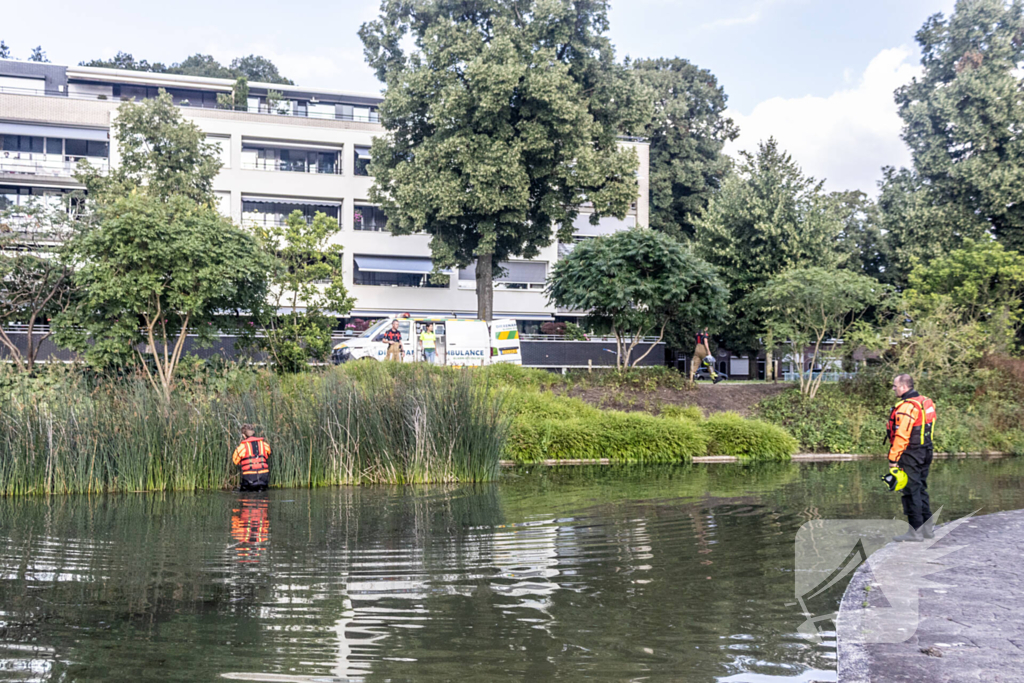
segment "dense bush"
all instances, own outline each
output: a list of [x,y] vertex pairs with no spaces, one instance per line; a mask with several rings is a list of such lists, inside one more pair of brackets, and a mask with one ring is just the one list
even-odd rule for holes
[[731,455],[746,460],[787,460],[796,450],[798,445],[795,439],[780,427],[758,420],[747,420],[734,413],[716,413],[701,424],[701,428],[709,438],[709,452],[718,455]]
[[[762,419],[784,428],[799,442],[801,450],[812,452],[883,454],[888,451],[885,435],[886,420],[896,399],[890,390],[891,376],[866,373],[853,380],[823,387],[815,400],[808,400],[795,391],[788,391],[760,402],[756,411]],[[930,381],[926,378],[918,383],[919,392],[935,400],[938,412],[934,440],[936,452],[954,452],[999,451],[1017,453],[1024,451],[1024,408],[1020,396],[1021,386],[1011,374],[1001,369],[981,368],[961,377]]]
[[734,414],[714,416],[705,421],[698,407],[663,406],[661,418],[647,414],[600,410],[577,399],[562,397],[546,392],[516,391],[508,395],[505,406],[514,415],[505,457],[523,463],[545,460],[581,459],[586,460],[607,458],[613,461],[646,463],[663,462],[686,462],[697,456],[712,455],[732,455],[751,460],[778,460],[788,458],[796,449],[796,441],[779,428],[759,421],[745,420]]

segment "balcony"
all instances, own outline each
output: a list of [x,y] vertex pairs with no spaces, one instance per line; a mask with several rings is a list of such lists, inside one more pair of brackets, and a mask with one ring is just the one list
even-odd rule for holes
[[341,175],[340,151],[335,150],[310,150],[283,148],[257,147],[245,145],[242,150],[241,166],[243,169],[278,172],[336,175]]
[[2,152],[0,156],[0,175],[23,175],[41,177],[71,178],[74,174],[79,161],[85,161],[102,173],[109,171],[109,162],[108,158],[92,157],[85,157],[44,155],[17,153],[10,153]]
[[247,227],[251,226],[270,227],[282,227],[286,225],[288,216],[295,211],[300,211],[307,224],[311,224],[316,213],[320,212],[336,220],[340,218],[341,202],[288,200],[247,196],[242,196],[242,226]]

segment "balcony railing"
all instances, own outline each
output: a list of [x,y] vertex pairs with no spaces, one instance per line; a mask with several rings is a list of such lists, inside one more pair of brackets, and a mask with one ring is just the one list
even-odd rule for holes
[[[377,112],[372,112],[368,115],[362,115],[338,113],[312,112],[302,108],[289,108],[281,107],[269,108],[264,104],[254,107],[243,105],[231,108],[217,107],[204,107],[183,103],[178,103],[182,108],[232,110],[262,115],[295,117],[326,120],[335,120],[371,123],[379,123],[379,117]],[[83,93],[49,93],[33,88],[17,88],[5,86],[0,86],[0,94],[8,94],[53,97],[81,100],[121,102],[134,100],[132,97],[115,97]]]
[[108,172],[109,167],[109,159],[97,157],[77,157],[69,156],[54,158],[54,155],[35,154],[22,152],[0,152],[0,174],[10,174],[68,178],[72,177],[80,160],[84,160],[102,173]]
[[309,164],[299,162],[275,160],[276,159],[259,159],[255,161],[248,161],[242,162],[241,167],[244,169],[253,170],[287,172],[340,175],[341,173],[341,164],[335,164],[331,165]]

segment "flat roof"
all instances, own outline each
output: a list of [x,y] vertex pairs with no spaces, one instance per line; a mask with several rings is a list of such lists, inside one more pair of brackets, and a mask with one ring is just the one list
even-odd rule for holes
[[[65,66],[48,63],[37,63],[18,60],[0,59],[0,74],[31,77],[33,71],[38,71],[39,76],[54,69],[63,69],[68,80],[137,85],[170,88],[182,88],[220,92],[229,92],[234,84],[234,79],[212,78],[186,75],[139,71],[124,69],[77,66]],[[293,97],[308,99],[321,96],[332,99],[355,100],[367,103],[379,103],[384,99],[380,93],[328,89],[250,81],[249,86],[258,90],[274,90]],[[4,68],[16,65],[21,68]]]

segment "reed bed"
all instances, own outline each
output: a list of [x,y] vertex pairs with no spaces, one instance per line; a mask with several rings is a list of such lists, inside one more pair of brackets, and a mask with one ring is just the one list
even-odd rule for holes
[[0,398],[0,495],[219,489],[232,487],[235,475],[230,459],[242,424],[253,423],[272,445],[272,486],[287,488],[373,483],[478,482],[496,478],[508,428],[501,393],[463,373],[410,372],[390,373],[383,367],[366,367],[355,377],[337,370],[285,379],[265,373],[246,386],[212,393],[204,386],[193,392],[186,386],[168,404],[142,380],[91,384],[71,374],[61,385],[42,392],[16,388]]

